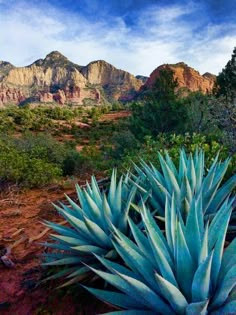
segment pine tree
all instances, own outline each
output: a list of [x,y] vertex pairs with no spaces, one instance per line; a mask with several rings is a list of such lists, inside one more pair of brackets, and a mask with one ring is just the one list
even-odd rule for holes
[[217,86],[216,91],[216,95],[219,96],[224,96],[229,100],[233,100],[236,96],[236,48],[235,46],[230,62],[229,60],[225,67],[219,75],[218,75],[216,83]]

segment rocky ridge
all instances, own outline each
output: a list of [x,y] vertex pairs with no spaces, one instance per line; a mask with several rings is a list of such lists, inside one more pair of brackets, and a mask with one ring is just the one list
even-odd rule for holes
[[91,104],[99,104],[103,99],[102,93],[107,98],[114,100],[123,100],[130,99],[130,95],[138,91],[142,84],[142,82],[126,71],[119,70],[104,61],[96,61],[91,63],[87,66],[83,67],[73,63],[64,56],[58,52],[54,51],[47,55],[45,59],[39,59],[29,66],[23,67],[17,67],[6,65],[4,61],[0,63],[0,106],[11,104],[20,104],[28,102],[41,103],[51,103],[55,102],[61,105],[68,104],[76,105]]
[[174,78],[178,80],[179,87],[183,92],[187,92],[192,91],[190,92],[200,91],[205,94],[211,93],[215,83],[216,76],[210,73],[206,73],[202,75],[200,73],[183,62],[180,62],[176,64],[165,64],[158,67],[152,72],[149,78],[145,83],[143,88],[148,89],[152,88],[157,78],[160,74],[160,71],[164,69],[168,69],[172,70],[174,74]]
[[204,94],[212,91],[216,77],[208,72],[201,76],[199,72],[182,62],[175,64],[165,64],[160,66],[153,71],[149,78],[142,76],[135,76],[125,71],[117,69],[112,65],[102,60],[94,61],[85,66],[81,66],[74,63],[69,60],[59,52],[53,51],[43,59],[39,59],[30,65],[25,67],[15,67],[11,64],[4,61],[0,61],[0,107],[4,107],[10,104],[14,104],[19,105],[27,103],[32,103],[37,104],[44,103],[51,104],[56,103],[62,105],[98,105],[105,102],[111,102],[115,100],[122,101],[132,100],[137,94],[145,89],[152,88],[156,79],[160,75],[160,70],[168,68],[174,71],[174,77],[178,79],[179,86],[184,92],[201,90]]

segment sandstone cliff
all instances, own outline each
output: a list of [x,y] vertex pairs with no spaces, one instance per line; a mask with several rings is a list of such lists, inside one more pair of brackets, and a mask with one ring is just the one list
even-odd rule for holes
[[13,67],[1,77],[0,97],[0,103],[4,104],[9,103],[14,103],[18,104],[23,101],[36,102],[43,102],[47,103],[56,102],[62,105],[69,103],[77,104],[78,105],[82,104],[84,99],[89,98],[98,103],[100,99],[100,92],[94,87],[87,88],[88,82],[84,76],[79,72],[80,66],[74,64],[58,52],[51,52],[45,59],[41,59],[26,67]]
[[102,60],[92,62],[85,67],[81,68],[81,72],[85,77],[91,84],[98,85],[102,86],[105,92],[111,100],[128,100],[132,99],[135,93],[139,90],[142,85],[142,81],[136,78],[131,74],[125,71],[116,68],[110,64]]
[[149,78],[142,76],[134,76],[126,71],[120,70],[108,63],[101,60],[92,62],[85,66],[78,65],[70,61],[64,56],[55,50],[49,54],[43,59],[39,59],[29,66],[23,67],[15,67],[11,64],[4,61],[0,61],[0,106],[6,106],[9,104],[40,103],[52,103],[78,105],[88,104],[93,105],[98,105],[106,101],[118,100],[123,101],[131,100],[138,92],[152,87],[161,69],[168,68],[174,70],[174,77],[178,79],[179,85],[184,92],[189,91],[196,91],[200,90],[204,93],[211,93],[215,80],[215,76],[207,72],[203,76],[197,71],[182,62],[174,65],[164,64],[153,71]]
[[205,75],[200,75],[200,73],[186,64],[182,62],[175,64],[165,64],[160,66],[153,71],[144,86],[146,88],[152,88],[156,80],[160,73],[160,70],[165,69],[171,69],[174,73],[174,78],[178,79],[179,88],[186,91],[201,91],[206,94],[211,92],[213,88],[216,79],[215,75],[208,73],[203,74]]
[[70,61],[64,56],[58,52],[54,51],[47,55],[45,59],[39,59],[29,66],[23,67],[15,67],[8,63],[4,62],[0,63],[0,106],[11,104],[19,104],[23,102],[46,103],[50,103],[55,102],[61,105],[68,104],[76,105],[89,104],[100,104],[104,99],[115,100],[124,100],[131,99],[134,94],[140,89],[142,82],[126,71],[119,70],[104,61],[95,61],[86,66],[80,66]]

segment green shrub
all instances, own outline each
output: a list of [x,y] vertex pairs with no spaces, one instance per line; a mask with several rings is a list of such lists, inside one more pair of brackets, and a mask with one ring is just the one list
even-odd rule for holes
[[58,180],[63,175],[72,175],[78,171],[80,163],[80,158],[78,153],[73,148],[60,143],[52,138],[51,136],[43,134],[36,135],[28,133],[19,138],[7,136],[2,136],[0,139],[0,180],[14,182],[22,186],[31,187],[40,186],[51,183],[56,180]]
[[219,158],[224,161],[230,154],[232,158],[227,171],[226,178],[233,175],[236,169],[236,154],[231,155],[230,148],[218,141],[217,135],[205,135],[193,133],[193,134],[185,133],[187,134],[181,135],[173,134],[169,135],[163,134],[158,135],[155,140],[150,137],[145,137],[145,142],[139,150],[132,151],[127,154],[123,159],[122,165],[125,169],[132,167],[132,162],[139,162],[141,158],[146,161],[152,162],[155,166],[160,167],[157,157],[157,152],[164,153],[165,150],[168,150],[169,154],[173,160],[175,164],[178,162],[180,149],[183,148],[185,149],[187,153],[193,153],[196,148],[203,149],[205,153],[205,161],[207,169],[210,166],[216,155],[219,151]]

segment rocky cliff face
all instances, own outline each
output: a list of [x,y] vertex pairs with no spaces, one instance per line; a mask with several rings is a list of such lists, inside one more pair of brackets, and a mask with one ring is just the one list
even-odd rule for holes
[[85,77],[91,84],[98,85],[102,86],[105,92],[109,97],[110,99],[119,100],[127,100],[132,99],[135,93],[139,90],[142,85],[142,81],[136,78],[131,74],[125,71],[116,68],[110,64],[104,61],[101,60],[92,62],[85,67],[81,68],[81,72]]
[[0,62],[0,106],[8,104],[19,104],[23,102],[48,103],[56,102],[61,105],[68,104],[77,105],[81,105],[85,103],[97,104],[101,103],[101,91],[105,91],[105,98],[112,100],[122,100],[131,98],[134,92],[138,91],[143,83],[127,72],[117,69],[104,61],[91,62],[88,66],[83,67],[71,62],[64,56],[55,50],[43,59],[39,59],[32,64],[26,67],[15,67],[8,63]]
[[43,59],[38,60],[31,65],[26,67],[13,67],[1,77],[0,97],[0,103],[4,104],[9,103],[13,103],[18,104],[24,101],[35,102],[42,102],[47,103],[56,102],[62,105],[69,103],[72,103],[78,105],[82,104],[85,98],[90,98],[97,103],[100,101],[100,92],[94,87],[87,88],[88,82],[86,78],[79,72],[80,66],[74,64],[58,52],[52,52]]
[[205,75],[200,75],[200,73],[194,69],[182,62],[175,64],[165,64],[160,66],[153,71],[144,86],[151,89],[160,73],[160,70],[165,69],[171,69],[174,73],[174,78],[178,79],[179,88],[186,91],[201,91],[206,94],[211,92],[213,88],[216,79],[215,75],[208,73],[203,74]]
[[29,66],[23,67],[15,67],[8,62],[0,61],[0,107],[10,104],[20,104],[28,102],[41,103],[57,103],[61,105],[70,104],[74,105],[91,104],[101,104],[104,99],[109,101],[118,100],[123,101],[130,100],[141,90],[151,88],[160,72],[161,69],[168,68],[174,71],[174,77],[178,79],[180,88],[186,91],[196,91],[200,90],[204,93],[211,92],[215,81],[215,76],[209,73],[205,73],[202,77],[197,71],[183,63],[179,63],[174,65],[163,65],[154,70],[149,78],[142,76],[135,77],[131,74],[125,71],[118,69],[106,62],[101,60],[92,62],[85,66],[81,66],[71,62],[64,56],[58,52],[54,51],[47,55],[45,59],[39,59]]

